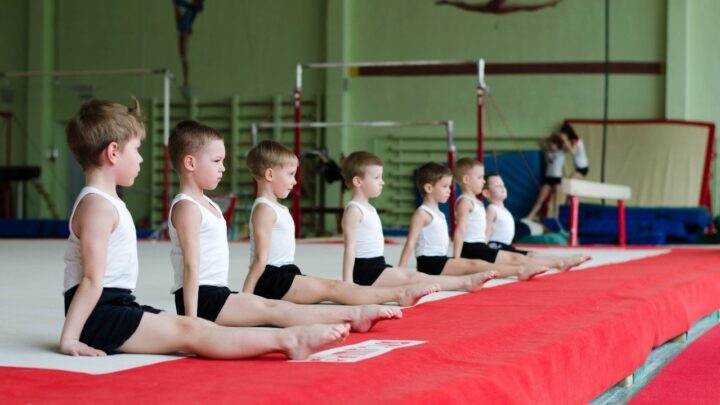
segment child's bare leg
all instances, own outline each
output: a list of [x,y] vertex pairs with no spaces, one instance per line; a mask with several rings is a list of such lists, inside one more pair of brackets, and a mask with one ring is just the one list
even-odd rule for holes
[[402,317],[400,308],[375,305],[351,306],[301,305],[286,301],[266,299],[252,294],[240,293],[238,294],[231,294],[216,319],[216,323],[227,326],[255,326],[268,324],[282,327],[300,325],[348,323],[353,331],[366,332],[377,322],[388,319],[398,319]]
[[530,212],[525,218],[531,220],[535,218],[539,213],[543,203],[551,191],[551,186],[547,185],[548,184],[543,184],[540,189],[539,195]]
[[587,255],[575,255],[563,258],[554,256],[541,256],[537,255],[527,256],[517,253],[505,251],[499,251],[497,256],[496,263],[501,264],[520,265],[525,266],[544,267],[566,271],[586,261],[590,260],[591,257]]
[[234,328],[224,327],[202,319],[185,317],[163,313],[159,314],[145,313],[135,333],[120,347],[119,351],[130,353],[170,353],[180,351],[186,351],[204,357],[218,359],[237,359],[254,357],[268,353],[280,352],[292,359],[304,359],[310,354],[341,342],[349,334],[349,326],[344,324],[299,326],[276,330],[262,330],[250,328]]
[[396,302],[402,306],[412,306],[422,297],[438,290],[438,286],[429,282],[423,284],[403,285],[388,287],[365,286],[334,280],[330,280],[309,276],[299,276],[294,278],[291,288],[281,299],[301,304],[308,304],[326,301],[349,305],[376,304],[391,302]]
[[448,260],[442,272],[443,275],[460,275],[471,274],[486,271],[492,271],[497,274],[497,278],[515,277],[524,281],[529,280],[536,276],[545,272],[549,269],[545,266],[531,265],[514,265],[490,263],[482,260],[476,259],[455,258]]
[[478,273],[462,276],[428,275],[424,273],[411,270],[404,268],[393,267],[385,270],[375,282],[373,285],[382,286],[388,286],[401,285],[411,283],[434,283],[440,286],[441,290],[461,290],[473,292],[479,290],[485,282],[495,278],[496,274],[491,271]]

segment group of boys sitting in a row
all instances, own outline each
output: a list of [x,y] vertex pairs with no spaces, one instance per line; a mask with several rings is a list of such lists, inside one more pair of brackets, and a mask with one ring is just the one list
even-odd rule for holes
[[[417,185],[425,199],[411,219],[409,234],[397,268],[387,264],[384,258],[384,237],[378,213],[368,200],[381,194],[383,162],[369,152],[353,152],[342,163],[343,176],[353,195],[342,217],[345,250],[342,261],[343,282],[303,275],[294,263],[294,222],[287,209],[277,201],[288,196],[296,182],[297,156],[277,142],[263,141],[251,149],[246,164],[258,186],[251,214],[251,265],[241,294],[228,289],[229,255],[226,224],[220,208],[203,193],[216,188],[223,177],[225,152],[223,138],[217,130],[193,121],[180,122],[173,130],[169,143],[169,156],[180,180],[180,188],[170,207],[169,221],[176,315],[136,303],[132,291],[136,285],[138,266],[135,230],[130,213],[116,194],[116,186],[132,186],[143,160],[138,151],[145,132],[138,103],[131,108],[97,99],[84,104],[67,126],[68,145],[86,174],[86,186],[77,198],[71,215],[64,284],[66,319],[61,337],[61,352],[74,355],[101,355],[112,352],[145,353],[191,352],[208,358],[245,358],[279,351],[296,360],[343,340],[350,331],[367,332],[379,321],[402,317],[400,308],[377,305],[394,301],[401,306],[415,305],[423,296],[441,290],[478,291],[485,282],[496,277],[514,277],[527,281],[551,268],[566,271],[590,258],[581,254],[563,258],[537,255],[511,247],[514,221],[502,202],[508,196],[500,176],[489,176],[486,183],[481,162],[461,158],[453,172],[435,162],[424,165],[417,173]],[[454,177],[463,191],[457,202],[457,223],[454,233],[454,258],[446,256],[449,243],[447,223],[437,205],[448,200]],[[417,260],[418,272],[405,268],[413,247]],[[234,327],[272,325],[284,328],[272,330]],[[476,196],[482,193],[490,202],[487,211]],[[310,305],[326,301],[345,305]]]

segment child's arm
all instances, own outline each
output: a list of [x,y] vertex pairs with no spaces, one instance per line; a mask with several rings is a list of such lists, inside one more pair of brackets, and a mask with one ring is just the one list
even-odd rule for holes
[[361,222],[363,215],[361,211],[356,207],[349,206],[344,211],[342,219],[342,223],[344,245],[343,264],[343,281],[353,283],[353,271],[355,258],[355,254],[357,230],[357,226]]
[[417,209],[413,215],[409,226],[408,235],[399,260],[398,267],[406,267],[410,255],[414,247],[418,237],[423,228],[429,224],[432,220],[429,214],[421,209]]
[[566,149],[574,156],[577,152],[577,145],[576,143],[572,143],[567,136],[563,134],[561,137]]
[[201,221],[202,219],[200,210],[195,204],[189,201],[180,201],[173,206],[171,219],[172,223],[176,230],[182,252],[184,269],[183,274],[183,299],[186,316],[197,317],[198,300],[199,280],[200,243],[199,238]]
[[119,219],[117,211],[113,205],[102,197],[91,194],[83,198],[76,210],[71,225],[80,242],[80,252],[82,259],[83,275],[71,304],[68,309],[60,339],[60,349],[62,353],[70,355],[98,356],[106,354],[79,341],[80,336],[84,325],[101,296],[107,257],[109,239],[112,232],[117,225]]
[[493,210],[489,204],[486,208],[486,229],[485,231],[486,241],[489,242],[491,241],[492,231],[493,225],[496,220],[496,212],[494,208]]
[[253,211],[251,220],[253,225],[254,250],[254,259],[250,266],[249,272],[246,278],[243,288],[243,292],[249,293],[253,293],[258,280],[263,273],[266,267],[272,233],[272,227],[276,220],[276,215],[272,208],[265,204],[258,204]]
[[453,257],[459,258],[462,250],[466,228],[466,220],[473,207],[471,202],[464,198],[458,201],[456,208],[456,224],[453,236]]

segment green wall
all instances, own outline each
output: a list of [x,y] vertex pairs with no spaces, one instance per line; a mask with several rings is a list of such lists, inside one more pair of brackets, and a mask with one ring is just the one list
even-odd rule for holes
[[[294,85],[294,69],[297,62],[483,58],[489,63],[603,61],[605,0],[563,0],[555,8],[497,16],[464,11],[427,0],[212,0],[198,17],[190,43],[192,94],[201,101],[238,99],[251,101],[289,95]],[[129,0],[122,2],[83,0],[5,0],[0,18],[0,35],[14,39],[0,49],[0,71],[163,67],[181,75],[174,16],[170,1]],[[720,4],[712,0],[610,0],[610,60],[618,61],[659,62],[667,65],[667,75],[613,75],[610,79],[609,118],[686,118],[718,122],[720,114],[714,103],[720,84],[713,71],[720,58],[713,42],[718,30],[713,19],[720,11]],[[89,95],[127,102],[130,92],[145,101],[162,96],[161,77],[136,76],[0,80],[0,109],[16,113],[15,163],[43,164],[43,182],[55,197],[62,213],[66,213],[78,186],[78,171],[66,152],[62,125]],[[323,96],[326,120],[382,120],[453,119],[457,135],[464,142],[461,154],[468,154],[475,131],[475,79],[471,76],[408,78],[356,78],[343,82],[343,71],[306,71],[303,85],[306,98]],[[513,134],[529,141],[552,132],[567,117],[600,118],[603,112],[603,75],[543,75],[509,76],[487,76],[492,98],[501,109]],[[393,132],[347,129],[328,132],[327,146],[333,154],[377,147],[377,140]],[[137,219],[147,217],[149,179],[147,169],[127,195]],[[506,149],[510,146],[496,110],[487,109],[493,124],[488,147]],[[33,192],[29,192],[29,217],[48,217],[48,212]],[[412,133],[443,138],[438,129],[418,129]],[[328,205],[337,205],[337,188],[330,187],[326,199]],[[50,163],[44,156],[51,148],[59,149],[59,160]],[[173,86],[175,103],[182,102],[178,79]]]

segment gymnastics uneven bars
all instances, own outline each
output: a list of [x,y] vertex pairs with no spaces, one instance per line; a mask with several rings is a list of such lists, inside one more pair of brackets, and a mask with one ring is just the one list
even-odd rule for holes
[[163,85],[163,179],[163,218],[167,220],[169,205],[169,167],[168,146],[170,131],[170,83],[174,76],[168,69],[162,68],[137,68],[133,69],[97,69],[75,70],[53,71],[28,71],[0,72],[0,77],[17,78],[48,77],[96,76],[119,76],[142,75],[162,75],[164,80]]
[[[484,96],[488,89],[485,80],[485,74],[486,68],[484,58],[475,60],[432,60],[398,61],[357,62],[345,63],[309,63],[296,65],[296,86],[294,94],[295,123],[301,122],[303,72],[312,69],[330,69],[337,68],[348,69],[349,76],[380,76],[411,75],[415,76],[438,75],[450,75],[467,74],[472,71],[477,74],[476,100],[477,138],[477,159],[483,162],[484,150]],[[295,152],[299,157],[300,132],[296,127],[295,134]]]
[[[452,120],[447,120],[443,121],[367,121],[345,122],[307,122],[303,123],[293,122],[277,122],[255,123],[251,124],[251,133],[253,146],[258,143],[258,133],[259,129],[272,129],[276,128],[283,129],[294,129],[296,137],[296,141],[299,140],[298,135],[302,129],[345,128],[349,127],[362,128],[412,127],[420,127],[441,126],[445,128],[447,139],[447,154],[448,166],[450,170],[454,169],[456,149],[453,136],[454,124]],[[297,183],[293,190],[292,201],[292,214],[295,224],[295,236],[300,237],[302,224],[301,221],[300,190],[301,174],[299,165],[296,175]],[[454,187],[451,190],[449,214],[451,219],[449,223],[454,224],[454,206],[455,196]],[[299,143],[296,143],[295,153],[300,163],[301,151],[299,147]]]

